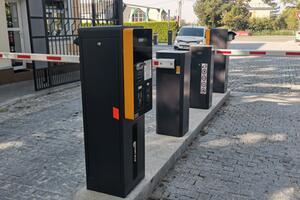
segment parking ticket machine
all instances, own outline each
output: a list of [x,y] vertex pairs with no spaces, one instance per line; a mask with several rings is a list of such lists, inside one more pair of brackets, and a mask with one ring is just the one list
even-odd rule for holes
[[83,28],[79,30],[80,58],[81,68],[82,93],[86,166],[87,184],[87,189],[112,195],[122,197],[126,197],[135,186],[144,178],[145,172],[145,139],[144,114],[152,109],[152,30],[139,28],[127,28],[120,26],[114,26],[112,27],[101,27]]

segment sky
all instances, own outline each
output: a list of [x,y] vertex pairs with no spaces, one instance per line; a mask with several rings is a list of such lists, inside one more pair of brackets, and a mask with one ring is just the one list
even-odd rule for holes
[[[171,16],[176,16],[178,12],[178,0],[123,0],[125,4],[126,3],[136,4],[138,5],[151,6],[165,9],[167,11],[169,8],[171,12]],[[196,23],[197,21],[197,19],[194,13],[193,9],[193,5],[195,1],[196,0],[183,0],[182,14],[182,18],[186,21],[190,23]]]

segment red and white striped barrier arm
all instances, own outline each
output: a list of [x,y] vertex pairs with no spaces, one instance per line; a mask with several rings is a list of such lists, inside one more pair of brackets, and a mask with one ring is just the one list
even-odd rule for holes
[[[0,52],[0,59],[20,60],[37,61],[51,62],[76,63],[80,63],[80,61],[79,56],[71,55],[64,55],[42,54],[38,54],[20,53]],[[258,50],[243,50],[221,49],[215,49],[214,52],[215,55],[236,56],[265,56],[284,57],[288,56],[289,57],[300,57],[300,51],[284,51],[274,50],[270,51]],[[155,66],[155,62],[153,65]]]
[[265,56],[284,57],[288,56],[295,57],[300,57],[300,51],[286,51],[274,50],[270,51],[258,50],[240,50],[222,49],[217,49],[213,52],[217,55],[236,56]]
[[75,63],[79,63],[79,56],[67,55],[60,55],[42,54],[35,54],[19,53],[1,52],[0,53],[0,59],[20,60],[37,61],[52,62],[56,62]]

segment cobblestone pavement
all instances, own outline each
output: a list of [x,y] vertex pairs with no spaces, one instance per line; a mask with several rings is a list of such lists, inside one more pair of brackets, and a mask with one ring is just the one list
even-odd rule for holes
[[186,200],[197,199],[201,200],[248,199],[291,200],[300,199],[300,106],[300,60],[292,58],[240,58],[231,60],[230,75],[230,87],[233,92],[229,101],[221,110],[189,148],[173,168],[155,189],[150,199],[175,199]]
[[74,188],[78,188],[80,184],[84,184],[84,159],[81,108],[80,92],[78,87],[66,91],[40,97],[19,102],[4,109],[0,115],[0,185],[0,200],[12,199],[16,200],[35,199],[70,199]]
[[[231,60],[230,87],[234,92],[228,104],[219,112],[217,116],[201,134],[207,134],[203,137],[198,137],[175,167],[168,174],[154,192],[152,199],[248,199],[252,197],[256,199],[282,199],[286,197],[292,199],[300,198],[299,190],[300,184],[300,156],[297,146],[300,141],[296,130],[300,130],[299,107],[299,89],[300,60],[292,59],[269,58],[259,59],[238,59]],[[57,200],[72,199],[72,193],[85,183],[85,173],[82,126],[82,117],[80,91],[79,86],[56,93],[20,101],[7,107],[0,107],[0,200],[51,199]],[[155,120],[152,112],[147,117],[147,122],[146,130],[151,130],[151,125]]]

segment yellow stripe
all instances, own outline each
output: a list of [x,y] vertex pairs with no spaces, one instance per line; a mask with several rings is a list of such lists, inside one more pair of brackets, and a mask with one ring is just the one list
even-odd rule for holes
[[124,103],[125,115],[125,119],[134,120],[134,70],[133,49],[133,29],[124,29],[123,32],[123,51],[124,71]]
[[210,29],[206,29],[206,34],[205,32],[206,38],[206,45],[210,45],[211,41],[210,43],[211,37],[211,30]]

